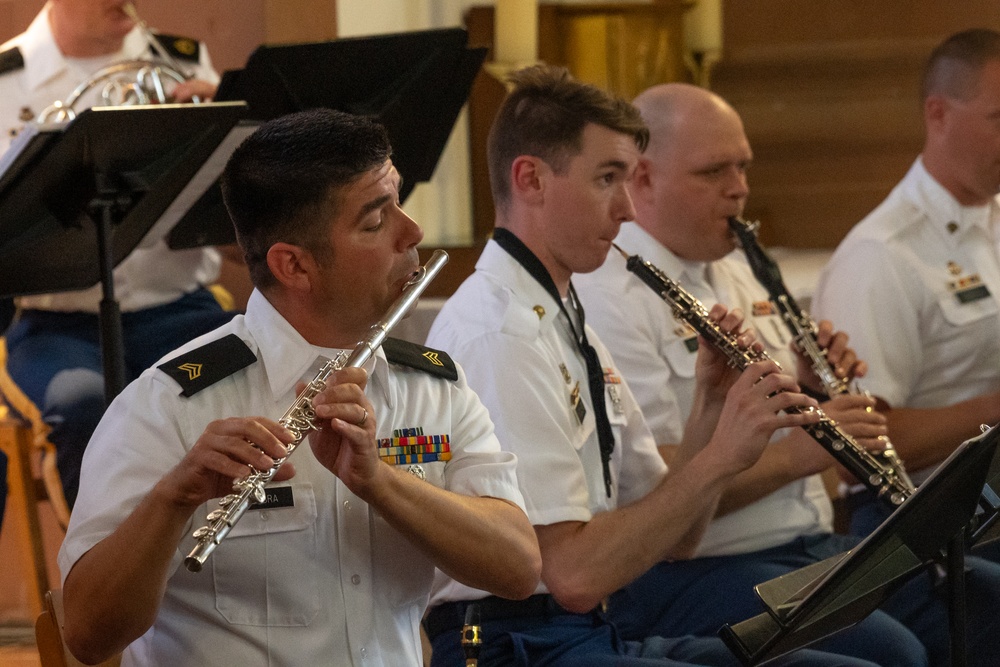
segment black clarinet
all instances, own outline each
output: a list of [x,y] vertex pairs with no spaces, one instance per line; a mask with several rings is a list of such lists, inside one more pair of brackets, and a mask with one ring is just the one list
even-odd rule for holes
[[[837,376],[817,338],[817,326],[815,320],[799,306],[783,281],[779,266],[761,247],[757,237],[759,223],[745,221],[737,217],[730,217],[729,224],[744,252],[755,276],[768,292],[770,299],[788,328],[798,349],[809,359],[812,370],[819,379],[827,395],[831,397],[838,395],[864,393],[844,379]],[[897,452],[888,438],[884,438],[885,449],[874,454],[884,459],[885,463],[912,493],[914,487]]]
[[480,617],[479,604],[476,602],[472,602],[467,606],[462,631],[461,643],[465,657],[465,663],[466,667],[477,667],[480,652],[482,645],[482,630],[480,622]]
[[[630,256],[620,248],[616,247],[626,259],[626,267],[655,292],[671,307],[674,317],[688,324],[710,344],[722,353],[732,367],[742,371],[754,362],[771,360],[767,352],[741,348],[736,341],[736,337],[724,331],[710,319],[703,304],[652,264],[635,255]],[[893,469],[882,464],[818,408],[801,408],[792,406],[785,411],[789,413],[817,412],[821,418],[819,422],[801,427],[843,466],[892,508],[899,506],[912,494],[913,489],[902,482]]]

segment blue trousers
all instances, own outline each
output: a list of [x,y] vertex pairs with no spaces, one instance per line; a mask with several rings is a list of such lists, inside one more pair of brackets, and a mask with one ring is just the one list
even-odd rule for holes
[[[772,549],[734,556],[712,557],[659,564],[627,588],[612,597],[609,614],[626,639],[661,634],[672,636],[683,634],[714,635],[723,624],[737,622],[765,611],[752,586],[852,548],[861,540],[848,536],[824,534],[800,538]],[[816,649],[858,657],[883,665],[947,665],[949,660],[949,630],[946,591],[925,574],[920,574],[902,587],[877,611],[855,626],[813,645]],[[1000,648],[1000,566],[971,556],[967,561],[966,587],[968,595],[968,648],[970,665],[996,666]]]
[[[57,450],[57,464],[67,501],[72,508],[79,486],[79,474],[84,450],[105,409],[105,404],[98,316],[79,312],[67,313],[26,310],[7,332],[8,371],[12,378],[41,411],[44,420],[52,428],[49,438]],[[171,303],[122,315],[126,376],[128,382],[178,346],[229,321],[235,313],[223,311],[208,289],[199,289]]]
[[[522,667],[707,667],[739,667],[739,663],[719,638],[686,636],[675,638],[649,637],[639,641],[623,641],[613,625],[597,613],[588,614],[510,619],[486,622],[481,625],[483,642],[479,657],[479,667],[515,666]],[[848,657],[832,655],[813,650],[800,650],[769,664],[785,667],[874,667],[874,663]],[[448,667],[464,664],[460,628],[432,637],[432,667]]]

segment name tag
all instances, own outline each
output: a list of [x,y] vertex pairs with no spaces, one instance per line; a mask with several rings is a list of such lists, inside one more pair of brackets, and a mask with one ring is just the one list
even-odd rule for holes
[[990,293],[986,285],[980,283],[980,285],[959,290],[954,293],[960,303],[965,304],[990,297]]
[[698,335],[695,329],[691,325],[681,320],[677,321],[678,326],[673,330],[673,334],[677,337],[683,340],[684,346],[689,353],[695,353],[698,349]]
[[261,503],[254,503],[248,506],[248,511],[253,510],[275,509],[289,507],[294,507],[294,500],[291,486],[281,486],[283,487],[265,488],[265,501]]

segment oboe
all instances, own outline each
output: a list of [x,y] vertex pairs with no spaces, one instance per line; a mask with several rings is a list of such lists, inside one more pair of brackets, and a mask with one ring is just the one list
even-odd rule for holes
[[[771,359],[766,352],[740,348],[735,337],[724,331],[709,318],[707,311],[701,302],[652,264],[635,255],[630,256],[620,248],[616,247],[626,259],[626,267],[662,298],[670,306],[675,317],[689,325],[709,343],[722,353],[732,367],[743,370],[754,362]],[[821,416],[819,422],[801,427],[830,453],[833,457],[884,501],[894,508],[906,500],[912,492],[912,487],[905,485],[891,468],[884,466],[819,409],[791,407],[785,411],[795,414],[813,410]]]
[[[809,361],[814,373],[820,381],[827,395],[831,397],[844,394],[863,393],[845,379],[838,377],[828,359],[826,353],[818,343],[816,323],[810,315],[800,307],[785,285],[778,265],[761,247],[757,238],[759,222],[748,222],[736,217],[730,217],[729,223],[747,258],[754,275],[767,290],[772,302],[790,331],[796,346]],[[914,487],[897,452],[888,438],[883,438],[885,448],[874,455],[884,458],[886,463],[905,486],[912,492]]]
[[272,468],[262,471],[255,471],[233,483],[233,492],[219,499],[219,507],[207,515],[208,524],[199,528],[191,535],[198,541],[185,560],[185,565],[191,572],[199,572],[207,559],[245,513],[252,502],[263,503],[266,497],[265,488],[283,464],[310,432],[319,428],[311,400],[323,390],[329,377],[339,369],[362,367],[381,345],[390,330],[403,318],[416,302],[420,295],[448,261],[448,253],[437,249],[424,266],[420,267],[382,319],[371,327],[368,333],[349,354],[345,352],[326,362],[278,422],[293,434],[295,440],[286,446],[286,456],[274,460]]

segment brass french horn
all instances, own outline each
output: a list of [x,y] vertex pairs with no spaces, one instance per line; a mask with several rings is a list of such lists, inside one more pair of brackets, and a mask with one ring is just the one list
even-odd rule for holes
[[[57,100],[38,115],[34,121],[38,124],[73,120],[77,114],[74,107],[81,97],[91,90],[100,89],[100,106],[122,106],[167,103],[171,101],[170,92],[175,85],[191,78],[193,74],[180,64],[164,47],[137,13],[133,3],[127,2],[122,9],[131,17],[156,54],[157,58],[149,60],[129,60],[113,63],[98,70],[88,79],[80,84],[63,100]],[[201,101],[194,97],[193,102]]]

